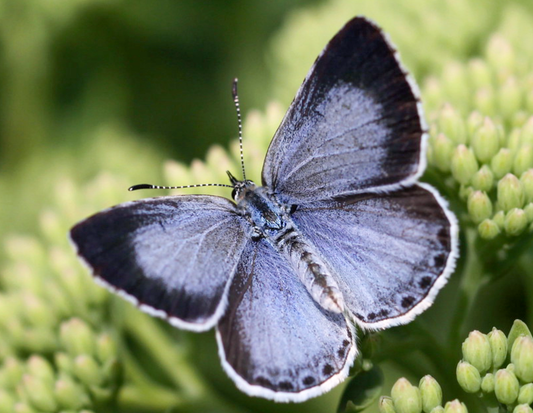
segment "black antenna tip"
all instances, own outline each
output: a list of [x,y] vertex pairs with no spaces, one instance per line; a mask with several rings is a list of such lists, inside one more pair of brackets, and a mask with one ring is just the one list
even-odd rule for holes
[[132,191],[143,189],[152,189],[153,187],[153,185],[147,184],[140,184],[132,186],[127,190]]

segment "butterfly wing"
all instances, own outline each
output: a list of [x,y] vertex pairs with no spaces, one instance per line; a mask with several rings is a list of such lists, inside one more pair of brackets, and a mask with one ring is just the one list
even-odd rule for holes
[[199,331],[208,329],[216,323],[222,314],[226,304],[227,289],[248,238],[248,225],[242,217],[237,214],[235,204],[219,196],[184,196],[161,197],[125,203],[96,214],[73,227],[70,234],[79,254],[92,270],[95,276],[111,289],[140,305],[142,309],[152,314],[165,318],[178,327]]
[[457,226],[455,218],[447,209],[445,203],[434,189],[423,183],[388,194],[378,193],[354,195],[338,201],[328,200],[297,208],[292,217],[298,228],[317,248],[329,264],[341,290],[347,307],[360,325],[374,329],[384,328],[409,322],[418,314],[431,305],[438,291],[445,283],[454,266],[457,253]]
[[263,184],[273,189],[284,203],[297,204],[367,191],[381,192],[415,182],[425,167],[423,158],[425,137],[422,112],[416,87],[401,65],[394,49],[377,26],[362,17],[350,21],[330,42],[319,56],[299,90],[270,145],[263,168]]
[[266,240],[262,239],[248,244],[240,260],[234,280],[230,289],[227,311],[217,326],[217,338],[222,362],[226,371],[241,390],[251,395],[264,397],[278,401],[303,401],[323,393],[342,381],[347,375],[356,353],[354,334],[343,315],[326,311],[313,300],[288,263]]

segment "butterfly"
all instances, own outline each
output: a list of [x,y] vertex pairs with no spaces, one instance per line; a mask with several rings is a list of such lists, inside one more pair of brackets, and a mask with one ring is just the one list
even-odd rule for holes
[[427,134],[418,89],[400,62],[396,52],[379,27],[362,16],[351,19],[330,41],[310,70],[272,140],[263,165],[261,187],[247,179],[239,180],[229,173],[233,200],[209,195],[164,196],[128,202],[102,211],[73,226],[69,235],[79,254],[100,282],[150,314],[164,318],[176,327],[199,332],[215,327],[222,367],[244,393],[283,402],[300,402],[326,392],[345,379],[357,353],[354,324],[371,331],[407,323],[430,306],[454,268],[458,247],[456,219],[434,187],[417,182],[424,170]]

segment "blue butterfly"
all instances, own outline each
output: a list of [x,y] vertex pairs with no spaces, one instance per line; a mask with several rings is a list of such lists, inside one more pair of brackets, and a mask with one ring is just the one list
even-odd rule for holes
[[399,61],[397,53],[378,26],[366,19],[358,16],[347,23],[320,54],[303,83],[270,144],[263,167],[261,186],[229,175],[235,203],[222,197],[199,195],[166,196],[128,202],[97,213],[73,227],[70,235],[79,255],[106,287],[139,305],[142,310],[165,319],[179,328],[202,332],[216,326],[216,334],[222,366],[240,389],[250,395],[281,401],[303,401],[326,392],[346,378],[357,352],[354,324],[370,331],[407,323],[430,306],[454,267],[458,248],[456,219],[435,189],[417,181],[424,171],[427,134],[418,89]]

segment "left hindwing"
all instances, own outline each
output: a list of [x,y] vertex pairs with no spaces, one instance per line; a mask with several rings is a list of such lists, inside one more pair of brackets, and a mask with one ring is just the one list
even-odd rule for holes
[[391,193],[375,193],[355,195],[342,199],[317,202],[298,208],[292,216],[296,226],[307,240],[314,245],[326,260],[341,291],[347,308],[358,324],[367,328],[377,329],[407,323],[429,306],[453,269],[457,253],[457,225],[454,216],[447,209],[445,203],[434,189],[423,183]]
[[397,59],[395,51],[379,28],[368,20],[359,17],[352,20],[332,39],[318,58],[298,92],[269,147],[263,168],[263,184],[273,190],[282,202],[289,204],[300,204],[333,197],[369,191],[381,191],[399,188],[403,184],[413,183],[423,170],[423,141],[422,112],[416,90]]
[[71,231],[71,238],[80,256],[91,268],[95,276],[111,289],[139,304],[143,310],[167,319],[176,326],[197,331],[209,329],[218,321],[225,307],[227,290],[248,239],[249,224],[237,213],[235,205],[227,199],[213,196],[186,196],[161,197],[125,203],[101,212],[77,224]]

